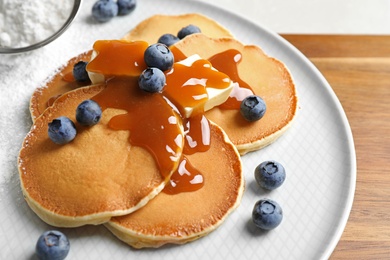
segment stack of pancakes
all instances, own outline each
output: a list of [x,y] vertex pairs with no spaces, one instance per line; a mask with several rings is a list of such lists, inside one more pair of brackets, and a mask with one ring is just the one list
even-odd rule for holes
[[204,59],[233,48],[241,53],[241,62],[237,65],[239,77],[249,85],[254,93],[262,97],[267,105],[267,112],[261,120],[249,123],[241,117],[238,110],[228,110],[215,107],[203,114],[208,120],[210,147],[205,151],[186,155],[187,160],[203,175],[203,186],[196,190],[171,194],[164,191],[172,176],[176,172],[184,149],[186,132],[181,116],[167,103],[162,105],[177,123],[170,130],[180,139],[172,150],[174,159],[164,175],[148,149],[131,144],[128,140],[132,133],[128,130],[118,130],[110,128],[110,120],[127,112],[115,107],[104,108],[100,123],[92,127],[77,126],[78,134],[75,140],[65,145],[54,144],[47,135],[48,123],[60,116],[66,116],[75,121],[75,111],[78,104],[87,99],[94,99],[109,88],[107,83],[91,85],[74,81],[70,76],[74,64],[81,60],[90,61],[92,51],[81,54],[67,62],[47,84],[34,92],[31,99],[30,108],[33,124],[23,143],[18,160],[22,191],[28,204],[35,213],[48,224],[60,227],[75,227],[88,224],[103,224],[117,237],[135,248],[156,247],[169,243],[183,244],[203,236],[218,227],[239,204],[244,190],[244,181],[240,156],[268,145],[284,133],[294,119],[297,108],[296,90],[290,74],[282,62],[266,55],[258,46],[245,46],[235,39],[227,29],[211,19],[198,14],[188,14],[175,16],[157,15],[144,21],[122,38],[127,41],[145,41],[153,45],[162,34],[169,33],[176,34],[182,27],[192,24],[199,26],[202,33],[188,36],[171,47],[174,53],[188,57],[196,53]]

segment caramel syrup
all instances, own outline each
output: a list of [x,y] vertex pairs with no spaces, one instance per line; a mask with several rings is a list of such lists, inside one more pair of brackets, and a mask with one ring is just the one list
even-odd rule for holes
[[238,85],[235,85],[227,101],[220,105],[219,107],[223,109],[240,109],[241,101],[246,97],[254,93],[250,86],[244,81],[239,77],[238,71],[237,67],[242,58],[241,53],[237,50],[233,49],[229,49],[229,50],[219,53],[213,56],[208,59],[212,64],[214,68],[228,75],[232,81],[238,83]]
[[199,152],[204,152],[208,150],[210,146],[210,124],[206,117],[202,114],[186,119],[185,128],[185,140],[183,153],[178,167],[171,177],[170,182],[168,182],[163,191],[168,194],[175,194],[183,192],[189,192],[198,190],[204,186],[204,178],[200,171],[193,166],[185,155],[190,155]]
[[[210,57],[210,62],[203,60],[195,61],[190,67],[176,63],[170,71],[166,74],[167,82],[162,94],[158,93],[152,94],[141,91],[138,86],[138,77],[114,77],[108,80],[104,90],[92,98],[101,106],[103,111],[108,108],[122,109],[128,112],[112,117],[108,124],[110,128],[117,130],[130,130],[129,142],[133,145],[144,147],[153,155],[162,175],[167,176],[175,166],[176,162],[180,159],[179,165],[163,191],[168,194],[176,194],[181,192],[196,191],[204,185],[203,175],[191,164],[186,156],[199,152],[206,152],[210,146],[210,126],[208,121],[201,110],[196,111],[191,118],[181,120],[173,114],[175,109],[170,105],[168,100],[181,102],[175,105],[180,108],[189,107],[204,107],[198,103],[207,102],[207,94],[206,87],[219,88],[225,88],[229,86],[230,80],[224,73],[228,74],[232,80],[238,82],[240,86],[236,92],[241,92],[240,88],[251,91],[249,86],[238,77],[237,65],[241,58],[241,54],[235,50],[229,50]],[[143,59],[144,50],[148,45],[144,42],[125,43],[120,41],[97,41],[93,48],[99,53],[88,65],[88,69],[108,76],[123,75],[139,76],[145,66]],[[184,121],[185,139],[183,154],[179,159],[176,153],[183,145],[183,137],[177,126]],[[187,58],[176,48],[171,48],[177,61]],[[233,95],[228,103],[228,107],[237,107],[233,103],[239,103],[241,97]],[[129,58],[123,59],[123,55],[129,55]],[[212,70],[212,64],[218,71]]]
[[107,78],[111,76],[139,76],[146,67],[144,59],[144,53],[147,47],[149,46],[147,42],[141,41],[136,41],[130,42],[118,40],[100,40],[95,42],[93,48],[97,53],[96,57],[89,62],[87,66],[88,71],[105,75]]
[[53,105],[54,103],[61,95],[59,94],[60,95],[56,95],[49,98],[47,102],[47,107],[49,107]]
[[[211,63],[213,67],[219,71],[224,73],[228,75],[232,81],[237,83],[234,87],[227,101],[219,106],[222,109],[240,109],[240,105],[242,100],[246,97],[254,93],[250,86],[244,81],[239,77],[238,71],[237,67],[242,58],[241,54],[238,50],[234,49],[230,49],[223,52],[216,54],[208,59]],[[173,44],[170,48],[175,58],[175,62],[186,59],[186,55],[175,46]]]
[[172,108],[161,94],[151,94],[138,89],[138,77],[115,77],[107,81],[105,89],[92,98],[100,105],[103,111],[108,108],[124,109],[128,113],[117,115],[110,119],[108,125],[111,129],[118,130],[130,130],[129,141],[131,145],[142,147],[146,149],[153,155],[161,173],[164,177],[168,176],[175,167],[177,162],[180,158],[176,152],[180,150],[183,145],[183,136],[178,126],[180,118],[175,115]]
[[182,52],[174,45],[172,45],[169,47],[174,56],[175,62],[178,62],[183,60],[187,58],[187,56]]
[[198,190],[203,187],[204,183],[204,177],[196,168],[192,166],[189,160],[183,154],[183,156],[176,171],[172,174],[170,181],[166,185],[163,190],[164,193],[172,195],[177,194],[183,192],[189,192]]
[[210,126],[209,122],[203,114],[199,114],[201,115],[194,116],[185,120],[184,128],[185,138],[185,142],[184,146],[183,153],[189,155],[193,154],[197,152],[204,152],[208,150],[210,146]]
[[62,79],[67,82],[72,82],[76,81],[73,75],[73,69],[72,71],[67,73],[63,75]]
[[184,109],[186,107],[194,107],[193,115],[204,113],[203,108],[208,99],[208,94],[206,88],[211,87],[209,88],[222,89],[230,86],[230,80],[228,76],[221,72],[213,70],[210,62],[203,59],[195,61],[190,67],[179,63],[175,63],[170,71],[166,73],[166,86],[164,87],[163,94],[170,100],[171,100],[183,115],[185,114]]

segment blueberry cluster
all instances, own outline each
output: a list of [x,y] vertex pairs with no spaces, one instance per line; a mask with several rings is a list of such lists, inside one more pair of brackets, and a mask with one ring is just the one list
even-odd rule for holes
[[[260,228],[266,230],[270,230],[276,228],[281,222],[283,218],[283,212],[281,206],[277,202],[270,199],[261,199],[255,203],[252,213],[252,219],[255,225]],[[272,160],[268,161],[265,161],[259,164],[255,169],[254,173],[256,182],[263,188],[267,190],[274,190],[282,185],[286,177],[285,169],[280,163]]]
[[[74,139],[77,135],[77,131],[75,123],[69,118],[64,116],[61,116],[51,121],[48,125],[48,135],[51,140],[55,143],[60,144],[64,144],[68,143]],[[93,100],[85,100],[79,104],[76,110],[76,119],[79,124],[85,126],[91,126],[97,124],[100,120],[102,113],[100,106]]]
[[110,0],[99,0],[93,5],[92,10],[92,15],[97,21],[102,22],[106,22],[110,20],[116,16],[120,15],[120,16],[129,14],[131,12],[135,9],[137,2],[136,0],[116,0],[118,1]]
[[166,78],[164,72],[169,70],[172,68],[174,61],[174,57],[172,53],[168,47],[174,44],[188,35],[201,32],[200,28],[194,25],[189,25],[182,28],[177,34],[177,36],[168,33],[163,35],[159,38],[157,43],[150,45],[145,51],[144,56],[144,60],[148,68],[143,71],[139,78],[139,87],[143,90],[147,92],[153,93],[162,91],[164,87],[166,82]]
[[158,39],[158,43],[160,43],[164,44],[169,47],[170,46],[174,44],[180,40],[191,34],[198,33],[202,32],[201,31],[201,29],[195,25],[190,24],[190,25],[184,27],[178,31],[177,35],[174,35],[170,33],[164,34]]
[[148,68],[145,69],[140,76],[138,82],[141,89],[147,92],[153,93],[162,91],[165,85],[166,81],[166,77],[164,71],[170,70],[172,67],[174,62],[174,58],[173,54],[168,47],[164,44],[160,43],[150,45],[145,51],[144,54],[144,60]]

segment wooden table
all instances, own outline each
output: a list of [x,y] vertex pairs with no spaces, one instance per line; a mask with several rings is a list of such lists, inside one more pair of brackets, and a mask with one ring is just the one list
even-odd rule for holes
[[336,35],[281,35],[295,46],[312,61],[315,66],[321,71],[332,87],[339,99],[349,120],[354,138],[357,160],[357,179],[355,197],[351,213],[342,236],[330,259],[390,259],[390,36]]

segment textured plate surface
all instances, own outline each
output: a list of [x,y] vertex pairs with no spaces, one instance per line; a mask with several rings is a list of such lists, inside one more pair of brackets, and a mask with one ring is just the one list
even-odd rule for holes
[[[220,228],[204,238],[182,246],[168,246],[155,250],[134,250],[118,240],[102,226],[90,226],[74,229],[61,229],[69,237],[71,244],[69,259],[122,259],[126,257],[136,259],[318,259],[329,257],[340,237],[347,221],[354,196],[356,176],[356,161],[352,135],[346,116],[337,98],[329,85],[318,71],[302,54],[276,34],[243,18],[223,10],[195,1],[171,0],[138,0],[138,7],[131,15],[116,18],[106,24],[97,24],[91,19],[90,12],[94,0],[85,0],[77,17],[70,29],[54,42],[36,51],[19,55],[0,55],[0,171],[0,259],[33,259],[34,249],[37,238],[44,231],[52,228],[41,221],[27,206],[20,191],[16,161],[23,138],[31,126],[28,104],[32,92],[58,67],[70,58],[90,48],[95,40],[120,38],[137,23],[153,14],[160,13],[173,14],[197,12],[210,16],[229,29],[242,43],[260,45],[266,53],[283,61],[290,70],[297,86],[299,105],[298,115],[290,130],[275,143],[263,150],[245,155],[243,159],[246,182],[246,190],[241,205]],[[278,201],[284,210],[284,222],[276,229],[267,233],[256,230],[251,223],[251,211],[256,201],[266,197]],[[267,159],[279,160],[286,168],[287,176],[284,185],[271,193],[258,188],[254,180],[253,171],[258,164]]]

